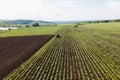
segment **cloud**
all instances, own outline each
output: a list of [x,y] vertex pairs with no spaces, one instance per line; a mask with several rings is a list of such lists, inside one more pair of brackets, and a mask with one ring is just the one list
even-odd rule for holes
[[92,6],[85,9],[86,14],[85,12],[84,17],[86,17],[87,20],[87,18],[90,19],[119,19],[120,17],[119,13],[120,15],[120,1],[114,1],[116,0],[112,1],[114,0],[108,0],[106,3],[106,4],[101,5],[103,4],[96,6]]
[[38,16],[41,12],[45,12],[45,7],[44,9],[43,1],[41,0],[35,0],[37,1],[31,0],[0,0],[0,18],[7,19],[12,19],[27,18],[37,18],[37,14]]
[[116,1],[110,0],[107,4],[107,5],[109,8],[113,8],[116,9],[114,8],[118,9],[119,8],[120,10],[120,1]]
[[0,19],[33,19],[50,20],[80,20],[97,19],[109,19],[120,18],[119,13],[120,15],[120,1],[118,0],[95,0],[97,1],[89,0],[56,0],[0,0]]

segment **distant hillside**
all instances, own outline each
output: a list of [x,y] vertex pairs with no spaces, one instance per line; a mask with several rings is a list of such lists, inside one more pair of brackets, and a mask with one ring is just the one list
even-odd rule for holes
[[29,24],[38,23],[41,25],[46,25],[55,24],[57,23],[45,21],[34,21],[31,23]]
[[86,22],[84,21],[57,21],[54,23],[59,24],[68,24],[75,23]]
[[54,23],[59,24],[65,24],[78,23],[102,23],[115,22],[120,22],[120,19],[113,19],[109,20],[110,19],[106,20],[85,20],[73,21],[57,21]]
[[4,20],[3,23],[10,24],[28,24],[34,22],[31,20]]
[[42,25],[54,24],[56,23],[46,21],[42,21],[32,20],[0,20],[0,24],[18,24],[29,25],[35,23],[40,23],[38,24]]

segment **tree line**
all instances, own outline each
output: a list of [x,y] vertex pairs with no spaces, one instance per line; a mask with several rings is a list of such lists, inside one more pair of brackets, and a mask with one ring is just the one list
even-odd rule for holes
[[103,20],[91,21],[86,22],[88,23],[103,23],[116,22],[120,22],[120,19],[115,19],[117,20]]

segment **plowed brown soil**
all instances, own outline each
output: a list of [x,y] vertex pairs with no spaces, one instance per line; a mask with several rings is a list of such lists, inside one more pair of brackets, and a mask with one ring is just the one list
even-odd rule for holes
[[28,36],[14,37],[10,37],[0,38],[0,80],[1,80],[16,68],[22,64],[23,62],[27,60],[38,50],[54,36],[52,35],[43,35],[39,36]]

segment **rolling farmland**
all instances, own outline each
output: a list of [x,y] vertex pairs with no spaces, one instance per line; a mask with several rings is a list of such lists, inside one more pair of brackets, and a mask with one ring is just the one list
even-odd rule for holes
[[52,39],[27,61],[22,64],[21,66],[16,69],[5,78],[3,79],[6,80],[120,80],[120,28],[119,23],[109,23],[107,24],[90,24],[80,25],[77,27],[65,27],[61,29],[59,29],[57,33],[60,34],[61,38],[57,38],[55,37]]
[[39,35],[50,35],[51,34],[52,35],[56,33],[56,31],[60,29],[62,27],[60,26],[55,27],[53,26],[45,26],[43,27],[36,27],[26,28],[22,28],[17,30],[13,30],[5,31],[0,32],[0,37],[4,37],[15,36],[26,36]]

